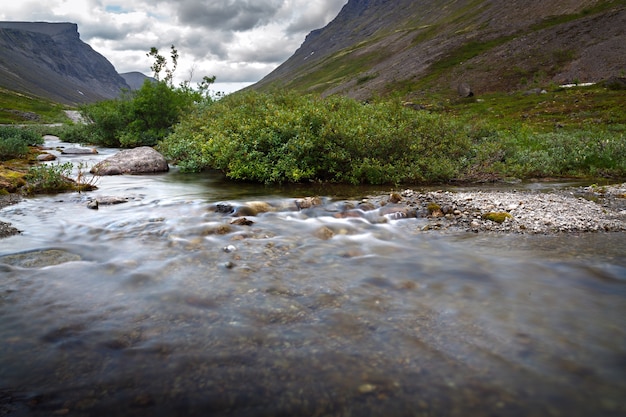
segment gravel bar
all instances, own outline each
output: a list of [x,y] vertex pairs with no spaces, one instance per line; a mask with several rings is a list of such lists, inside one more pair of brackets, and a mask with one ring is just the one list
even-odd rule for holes
[[552,191],[464,191],[460,192],[440,191],[421,193],[411,190],[406,190],[401,193],[402,203],[415,209],[418,217],[428,218],[428,224],[423,227],[423,231],[444,230],[480,232],[501,232],[533,234],[541,234],[589,232],[626,232],[626,183],[617,185],[597,187],[594,186]]

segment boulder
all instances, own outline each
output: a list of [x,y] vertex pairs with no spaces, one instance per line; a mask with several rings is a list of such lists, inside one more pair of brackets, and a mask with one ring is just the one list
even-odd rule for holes
[[61,153],[67,155],[81,155],[98,154],[97,150],[93,148],[70,147],[62,150]]
[[462,97],[470,97],[474,96],[474,94],[469,84],[468,84],[464,82],[462,83],[461,83],[457,86],[457,90],[458,94]]
[[96,164],[90,171],[93,174],[102,176],[107,175],[134,174],[142,174],[164,172],[170,170],[166,160],[159,152],[150,147],[145,146],[132,149],[124,150]]

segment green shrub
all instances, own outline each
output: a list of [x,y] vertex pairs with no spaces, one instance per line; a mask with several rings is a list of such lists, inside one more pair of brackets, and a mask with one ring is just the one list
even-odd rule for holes
[[602,176],[622,177],[626,175],[626,129],[619,125],[585,127],[575,130],[561,129],[547,133],[520,123],[512,123],[504,127],[501,121],[476,115],[470,119],[460,119],[444,113],[437,114],[405,108],[396,100],[365,104],[343,97],[333,96],[323,99],[316,96],[303,96],[293,92],[266,94],[251,91],[233,94],[190,113],[174,128],[174,132],[159,143],[159,149],[184,171],[219,169],[232,179],[270,183],[301,182],[313,181],[346,183],[393,184],[423,182],[443,182],[453,179],[481,181],[508,177],[527,178],[531,177]]
[[43,143],[43,138],[32,131],[25,129],[9,126],[0,126],[0,160],[6,160],[25,156],[28,152],[30,146],[38,145]]
[[64,192],[76,189],[76,183],[68,177],[72,174],[73,164],[69,162],[61,164],[39,165],[30,168],[26,176],[27,184],[24,191],[29,194],[55,193]]
[[324,99],[314,96],[304,96],[291,92],[268,94],[245,92],[228,96],[184,118],[171,135],[159,143],[159,149],[184,170],[220,169],[230,178],[270,183],[315,181],[376,184],[424,181],[444,181],[454,177],[462,167],[461,161],[470,150],[471,143],[463,125],[453,119],[405,108],[397,101],[363,104],[348,98],[335,96]]

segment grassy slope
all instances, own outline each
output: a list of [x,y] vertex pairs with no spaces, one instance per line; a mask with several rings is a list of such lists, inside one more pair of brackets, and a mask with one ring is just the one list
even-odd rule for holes
[[599,85],[594,86],[567,88],[554,88],[538,94],[518,93],[513,94],[499,93],[486,94],[478,98],[474,97],[464,99],[458,98],[433,102],[430,106],[430,110],[449,113],[468,120],[482,119],[494,123],[504,129],[515,124],[523,124],[542,132],[550,131],[556,129],[584,129],[596,127],[611,130],[611,126],[620,131],[626,127],[626,110],[624,106],[625,90],[611,90]]
[[61,123],[68,120],[64,113],[65,106],[52,102],[48,100],[0,88],[0,124],[10,124],[49,123]]
[[[549,84],[549,80],[578,57],[575,45],[571,49],[546,46],[547,50],[533,51],[530,56],[515,56],[520,39],[553,32],[556,36],[566,25],[621,8],[625,2],[616,0],[601,1],[578,12],[556,16],[547,16],[542,19],[513,28],[490,28],[484,17],[493,12],[484,0],[466,1],[463,7],[450,5],[451,12],[423,11],[417,5],[391,25],[385,25],[359,42],[331,54],[316,62],[300,66],[280,78],[266,83],[260,82],[257,88],[264,92],[276,87],[326,94],[338,93],[362,99],[391,95],[410,97],[416,92],[447,93],[449,97],[455,94],[449,85],[460,77],[488,77],[488,84],[493,82],[494,91],[501,91],[504,85],[508,91]],[[493,53],[498,48],[511,51],[513,62],[496,62]],[[587,28],[583,25],[579,29],[584,32]],[[437,45],[448,43],[443,49]],[[471,67],[472,60],[479,62]]]

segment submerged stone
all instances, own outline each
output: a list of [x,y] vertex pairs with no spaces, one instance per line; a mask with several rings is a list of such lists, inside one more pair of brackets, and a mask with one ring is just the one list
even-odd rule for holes
[[0,263],[26,268],[40,268],[69,262],[73,262],[82,260],[81,256],[61,249],[44,249],[42,250],[36,250],[0,256]]

